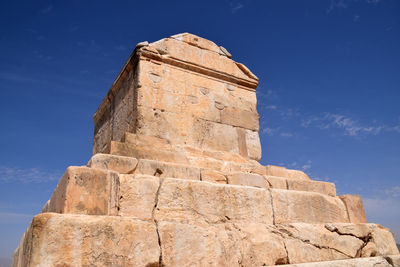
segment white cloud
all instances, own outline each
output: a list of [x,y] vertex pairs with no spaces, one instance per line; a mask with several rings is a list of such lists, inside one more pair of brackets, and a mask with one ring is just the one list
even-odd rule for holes
[[291,137],[294,135],[291,133],[287,132],[284,132],[280,133],[280,136],[285,137]]
[[52,171],[42,170],[38,168],[32,168],[26,169],[11,167],[4,166],[0,166],[0,181],[5,182],[11,182],[34,183],[40,183],[52,181],[57,180],[61,177],[62,173],[58,171]]
[[232,14],[234,14],[239,10],[243,8],[245,6],[242,3],[238,2],[230,2],[230,6]]
[[367,135],[376,135],[380,134],[383,130],[390,131],[396,131],[400,132],[400,128],[394,127],[390,127],[383,125],[365,125],[354,119],[348,116],[343,115],[341,114],[325,113],[320,116],[311,116],[302,120],[301,125],[302,127],[307,128],[313,126],[323,130],[335,128],[344,130],[344,135],[356,137],[362,134]]
[[270,136],[274,135],[274,133],[279,129],[275,129],[266,127],[267,128],[263,128],[262,131],[263,134]]

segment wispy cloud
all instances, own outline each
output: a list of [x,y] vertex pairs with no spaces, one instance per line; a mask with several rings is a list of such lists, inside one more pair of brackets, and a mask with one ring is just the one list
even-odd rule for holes
[[294,135],[291,133],[287,132],[284,132],[280,133],[280,136],[285,137],[291,137]]
[[389,188],[384,191],[386,196],[387,195],[393,197],[393,198],[400,197],[400,186],[396,186]]
[[345,0],[331,0],[330,5],[328,8],[327,13],[329,13],[333,11],[335,9],[341,8],[345,9],[349,6],[345,3]]
[[240,2],[230,2],[230,6],[232,14],[234,14],[238,11],[244,7],[244,5]]
[[42,183],[57,180],[62,176],[62,172],[58,171],[50,171],[37,168],[30,168],[26,169],[13,167],[4,166],[0,166],[0,181],[5,182],[11,182],[34,183]]
[[301,126],[305,128],[312,127],[316,127],[322,130],[334,129],[334,128],[343,130],[343,134],[349,136],[354,137],[358,137],[362,135],[378,135],[384,131],[389,132],[396,132],[400,133],[400,125],[391,126],[383,125],[384,124],[379,125],[375,122],[372,124],[364,124],[353,118],[342,114],[324,113],[318,116],[310,116],[306,118],[301,121]]

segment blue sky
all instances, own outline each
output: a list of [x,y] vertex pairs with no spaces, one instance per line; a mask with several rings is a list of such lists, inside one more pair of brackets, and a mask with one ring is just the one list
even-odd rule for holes
[[393,0],[312,0],[240,1],[145,1],[1,1],[0,6],[0,90],[2,97],[0,108],[1,129],[0,134],[0,257],[10,257],[34,214],[39,213],[68,165],[85,165],[91,156],[93,131],[92,116],[136,43],[146,40],[150,42],[182,32],[189,32],[211,40],[227,48],[233,54],[233,59],[248,66],[260,79],[257,95],[261,129],[260,134],[263,150],[262,163],[280,165],[305,171],[314,179],[335,182],[339,194],[359,194],[363,197],[368,219],[391,228],[400,242],[400,15],[400,2]]

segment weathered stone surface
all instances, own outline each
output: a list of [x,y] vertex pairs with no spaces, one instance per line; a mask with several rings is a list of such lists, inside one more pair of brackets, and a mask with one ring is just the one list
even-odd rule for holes
[[287,179],[287,183],[289,191],[290,190],[294,190],[303,191],[316,192],[324,194],[331,196],[336,196],[336,188],[334,184],[333,183],[318,181],[299,180],[295,179]]
[[332,197],[318,193],[310,192],[275,189],[270,189],[271,193],[274,212],[275,223],[286,223],[295,222],[316,223],[341,222],[348,222],[348,219],[345,206],[339,198]]
[[44,213],[34,217],[33,221],[24,236],[13,260],[13,267],[48,266],[157,266],[160,252],[155,224],[129,218],[110,216],[92,216],[48,213]]
[[362,200],[361,196],[355,195],[341,195],[340,198],[344,203],[346,207],[348,215],[350,222],[355,223],[365,223],[367,222]]
[[182,165],[171,163],[157,161],[153,160],[149,160],[141,159],[138,164],[135,173],[155,176],[162,177],[177,178],[193,180],[200,180],[200,168],[191,167],[187,165]]
[[151,220],[153,215],[154,206],[156,205],[156,201],[160,180],[159,178],[153,176],[139,175],[120,175],[120,187],[118,195],[119,204],[118,205],[119,209],[118,211],[118,215],[123,216],[128,216],[136,218],[143,220]]
[[240,186],[216,184],[200,181],[196,181],[166,178],[162,183],[159,191],[157,207],[155,211],[155,218],[159,221],[163,220],[180,222],[211,223],[220,223],[228,221],[237,222],[255,222],[272,224],[273,220],[270,199],[270,193],[264,189]]
[[188,158],[184,155],[178,152],[174,152],[170,151],[153,149],[150,147],[143,147],[134,145],[134,144],[111,141],[108,151],[110,154],[131,157],[141,159],[148,159],[161,161],[168,162],[172,162],[180,164],[188,164]]
[[136,167],[138,162],[136,158],[120,156],[105,154],[98,153],[93,156],[87,165],[89,167],[99,169],[109,170],[124,174],[134,173],[133,172]]
[[287,178],[288,177],[288,173],[286,168],[284,167],[271,165],[267,165],[266,167],[265,165],[266,171],[266,175],[272,176],[283,177]]
[[288,175],[287,177],[292,179],[305,180],[310,180],[310,179],[307,174],[306,175],[303,171],[297,170],[287,170],[287,175]]
[[280,177],[274,176],[268,176],[270,175],[266,176],[265,177],[268,183],[270,188],[281,189],[288,189],[287,180],[287,178]]
[[83,214],[98,215],[116,215],[117,211],[117,192],[119,184],[119,181],[117,173],[99,169],[94,169],[86,167],[69,167],[59,182],[45,210],[47,212]]
[[380,257],[360,258],[352,259],[338,260],[330,261],[312,262],[308,263],[296,264],[280,265],[283,267],[361,267],[359,266],[366,267],[399,267],[400,265],[399,261],[400,256],[396,255],[390,255],[392,256]]
[[218,183],[223,184],[227,184],[227,177],[221,172],[215,170],[209,169],[201,169],[201,180],[204,181]]
[[251,186],[261,188],[269,188],[269,186],[264,176],[263,176],[256,174],[246,173],[238,172],[240,173],[235,173],[228,175],[228,184],[237,185],[247,186]]

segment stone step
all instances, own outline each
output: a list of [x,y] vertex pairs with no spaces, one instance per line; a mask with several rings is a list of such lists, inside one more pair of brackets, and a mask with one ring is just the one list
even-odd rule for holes
[[[365,257],[390,255],[393,262],[398,262],[398,251],[392,233],[387,229],[375,224],[311,224],[299,223],[275,225],[227,220],[223,223],[219,221],[204,222],[200,221],[165,221],[161,218],[145,221],[129,217],[61,214],[51,213],[44,213],[34,217],[33,221],[22,239],[13,257],[13,266],[163,266],[244,266],[262,266],[300,263],[322,261],[329,261]],[[365,259],[361,258],[354,261],[364,263]],[[309,266],[336,266],[319,264]]]
[[361,267],[359,266],[366,267],[400,267],[400,255],[389,255],[387,256],[372,257],[364,258],[348,259],[342,260],[326,261],[295,264],[279,265],[283,267],[291,267]]
[[[272,223],[304,222],[311,223],[340,222],[349,222],[349,217],[344,204],[340,198],[312,192],[262,188],[263,184],[253,186],[220,184],[201,181],[135,174],[120,174],[110,171],[85,167],[69,167],[59,183],[50,200],[46,205],[42,212],[49,212],[100,215],[117,215],[132,216],[142,219],[149,219],[156,204],[157,206],[156,213],[160,216],[168,216],[175,220],[202,219],[206,221],[233,220]],[[189,173],[194,179],[198,178],[199,172],[190,173],[191,170],[182,169],[181,173]],[[154,162],[142,161],[149,164]],[[153,172],[154,168],[149,170]]]
[[132,218],[116,216],[94,216],[50,213],[43,213],[34,217],[30,226],[22,238],[19,246],[14,253],[12,267],[52,266],[158,266],[160,251],[155,223],[137,220]]

